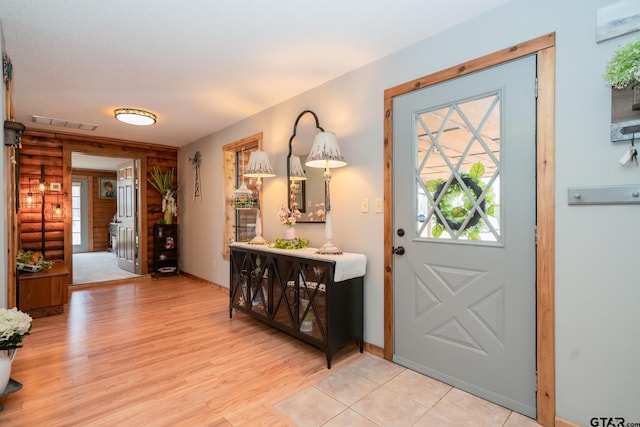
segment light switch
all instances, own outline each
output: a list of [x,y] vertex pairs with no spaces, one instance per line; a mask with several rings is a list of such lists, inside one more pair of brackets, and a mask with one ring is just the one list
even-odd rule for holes
[[375,201],[375,212],[378,213],[382,213],[383,211],[383,206],[382,199],[380,198],[376,198]]
[[367,213],[369,210],[369,202],[368,198],[362,198],[361,201],[361,212],[363,213]]

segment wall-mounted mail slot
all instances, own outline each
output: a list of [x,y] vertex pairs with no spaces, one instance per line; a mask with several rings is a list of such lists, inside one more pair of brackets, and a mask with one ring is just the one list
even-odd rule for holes
[[624,185],[612,186],[590,187],[572,187],[568,188],[568,205],[579,204],[629,204],[640,203],[640,184],[635,185]]

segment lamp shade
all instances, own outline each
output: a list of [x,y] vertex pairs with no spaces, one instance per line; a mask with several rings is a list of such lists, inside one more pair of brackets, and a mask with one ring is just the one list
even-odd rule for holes
[[271,177],[275,176],[267,154],[267,153],[261,150],[256,150],[251,152],[246,171],[244,172],[244,176],[249,177],[262,178],[267,177]]
[[290,167],[289,176],[290,180],[295,181],[307,180],[304,169],[302,168],[301,161],[299,156],[292,155],[290,158]]
[[334,168],[346,166],[347,162],[344,158],[338,145],[337,139],[334,133],[330,132],[319,132],[315,137],[313,145],[305,163],[306,166],[317,168]]

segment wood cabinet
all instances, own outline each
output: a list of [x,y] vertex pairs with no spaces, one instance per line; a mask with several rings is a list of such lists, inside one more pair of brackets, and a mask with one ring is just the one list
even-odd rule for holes
[[23,272],[19,272],[18,277],[18,308],[27,313],[34,318],[64,313],[64,304],[68,303],[68,271],[65,265],[62,261],[56,261],[50,269],[45,269],[35,273]]
[[177,224],[155,224],[153,228],[153,275],[174,274],[178,274],[178,228]]
[[350,342],[356,341],[363,352],[363,278],[366,266],[366,256],[358,254],[346,254],[335,256],[316,255],[313,250],[279,250],[263,246],[235,243],[230,246],[230,297],[229,316],[233,316],[233,310],[245,313],[297,338],[317,347],[326,352],[327,368],[331,368],[331,359],[336,350]]

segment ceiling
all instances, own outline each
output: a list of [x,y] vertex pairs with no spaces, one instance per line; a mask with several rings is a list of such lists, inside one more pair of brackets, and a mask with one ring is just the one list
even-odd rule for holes
[[[208,0],[64,0],[2,0],[0,11],[4,48],[13,65],[12,95],[15,120],[32,129],[44,129],[175,146],[183,146],[301,93],[504,3],[509,0],[271,0]],[[155,113],[158,118],[156,125],[143,127],[124,124],[113,119],[113,110],[120,107],[141,108]],[[33,115],[98,126],[95,131],[56,127],[32,122]]]

